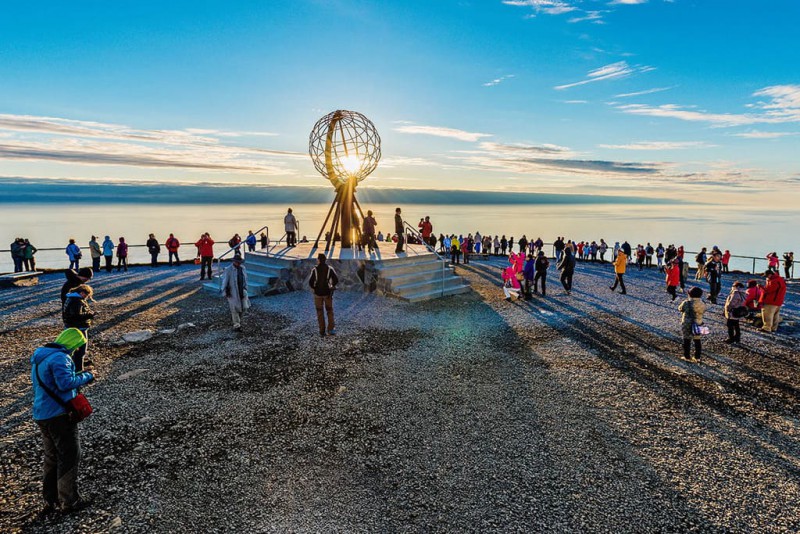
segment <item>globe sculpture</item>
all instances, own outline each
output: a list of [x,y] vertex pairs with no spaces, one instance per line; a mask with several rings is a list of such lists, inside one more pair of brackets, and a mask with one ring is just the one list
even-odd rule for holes
[[334,187],[336,195],[313,247],[318,248],[320,239],[327,228],[326,239],[326,252],[340,238],[342,248],[351,248],[361,242],[359,218],[363,220],[363,212],[355,197],[356,186],[375,170],[381,155],[380,146],[380,138],[373,123],[363,115],[357,112],[345,110],[338,110],[328,114],[320,119],[313,128],[309,138],[309,152],[315,167]]

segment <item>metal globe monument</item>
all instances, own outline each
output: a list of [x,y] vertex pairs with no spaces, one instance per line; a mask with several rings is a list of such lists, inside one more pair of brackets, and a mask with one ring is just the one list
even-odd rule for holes
[[342,248],[352,248],[360,242],[361,236],[359,221],[365,217],[355,196],[356,186],[374,171],[381,157],[380,138],[374,124],[361,113],[345,110],[336,110],[322,117],[314,126],[309,137],[309,153],[316,169],[332,184],[336,192],[333,202],[313,247],[318,249],[320,238],[326,234],[326,252],[340,239]]

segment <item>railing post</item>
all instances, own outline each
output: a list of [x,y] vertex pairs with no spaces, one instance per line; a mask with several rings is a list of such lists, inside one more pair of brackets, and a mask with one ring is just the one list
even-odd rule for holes
[[752,263],[753,264],[752,269],[752,274],[755,274],[756,272],[756,259],[754,256]]

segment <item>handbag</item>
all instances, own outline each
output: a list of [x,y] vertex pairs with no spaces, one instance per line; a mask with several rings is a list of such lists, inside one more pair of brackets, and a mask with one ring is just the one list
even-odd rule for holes
[[692,327],[692,334],[697,336],[702,335],[708,335],[710,332],[710,328],[704,325],[699,325],[693,322]]
[[194,259],[194,264],[196,265],[200,265],[201,263],[201,256],[200,258],[199,256]]
[[516,274],[515,272],[515,276],[517,280],[517,281],[521,282],[524,281],[524,273],[522,272],[517,272]]
[[36,366],[36,375],[39,385],[47,394],[67,411],[70,422],[77,423],[83,421],[92,414],[93,410],[87,398],[82,393],[78,393],[74,398],[66,403],[44,384],[39,374],[38,364]]

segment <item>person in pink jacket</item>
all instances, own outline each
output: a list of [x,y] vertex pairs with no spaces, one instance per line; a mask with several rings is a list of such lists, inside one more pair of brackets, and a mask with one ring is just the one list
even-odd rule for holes
[[507,301],[510,301],[513,294],[519,298],[522,298],[520,294],[520,284],[516,277],[516,273],[513,266],[507,268],[502,271],[502,278],[504,282],[503,287],[504,294]]

